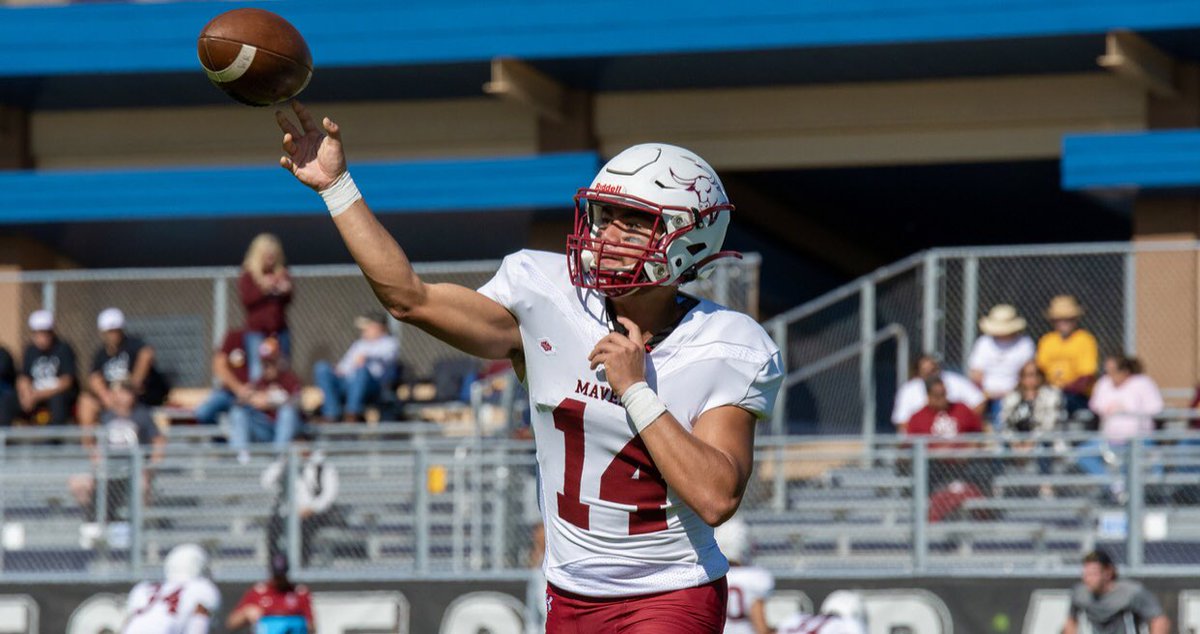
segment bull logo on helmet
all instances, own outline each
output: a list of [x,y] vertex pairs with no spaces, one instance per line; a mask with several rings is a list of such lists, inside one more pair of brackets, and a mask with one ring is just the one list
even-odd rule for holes
[[691,163],[696,167],[695,175],[682,175],[676,172],[674,167],[670,168],[669,172],[672,179],[686,190],[695,193],[698,199],[698,209],[703,210],[712,207],[716,204],[716,199],[721,187],[713,174],[697,163]]

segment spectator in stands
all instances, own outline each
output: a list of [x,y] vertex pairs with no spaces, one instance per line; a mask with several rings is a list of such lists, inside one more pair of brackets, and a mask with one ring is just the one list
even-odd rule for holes
[[1080,446],[1085,453],[1078,460],[1079,467],[1089,474],[1100,475],[1108,473],[1103,455],[1096,454],[1096,450],[1121,446],[1133,439],[1146,436],[1155,430],[1154,416],[1162,412],[1164,405],[1161,393],[1156,383],[1148,376],[1144,374],[1139,359],[1122,355],[1111,355],[1104,361],[1105,375],[1097,382],[1088,406],[1100,417],[1100,438],[1087,441]]
[[1148,634],[1169,634],[1171,626],[1170,620],[1165,614],[1157,598],[1139,582],[1118,579],[1118,573],[1112,559],[1103,551],[1093,551],[1084,557],[1080,583],[1072,590],[1070,606],[1063,634],[1078,634],[1080,621],[1086,620],[1090,625],[1091,631],[1098,634],[1134,634],[1148,630]]
[[315,381],[323,393],[321,416],[326,421],[335,421],[341,419],[347,422],[362,421],[365,406],[379,401],[386,390],[391,388],[395,380],[400,343],[389,333],[387,317],[382,311],[370,311],[356,318],[354,324],[359,329],[360,337],[354,341],[335,367],[324,361],[318,362],[314,368]]
[[245,592],[240,601],[227,618],[226,625],[227,629],[234,632],[247,628],[254,632],[305,634],[315,632],[311,595],[305,586],[292,583],[288,575],[289,569],[287,557],[281,553],[274,553],[270,559],[270,579],[257,583]]
[[[306,431],[300,431],[293,440],[300,458],[299,479],[294,488],[292,497],[296,503],[300,520],[302,560],[303,565],[308,565],[315,541],[320,530],[327,527],[345,526],[345,521],[336,502],[339,491],[339,478],[336,466],[326,460],[324,452],[312,449],[312,436]],[[275,508],[268,530],[268,548],[272,551],[284,552],[281,537],[286,534],[286,504],[288,497],[284,488],[287,480],[287,456],[281,456],[261,474],[261,483],[264,489],[277,492]]]
[[1022,433],[1048,433],[1059,429],[1066,416],[1062,392],[1057,388],[1047,383],[1043,372],[1036,362],[1029,361],[1021,368],[1017,387],[1004,398],[1001,404],[999,419],[999,426],[1003,431]]
[[250,442],[273,442],[276,451],[284,451],[301,425],[299,409],[300,380],[286,365],[281,353],[279,343],[273,338],[267,338],[260,344],[258,352],[262,362],[262,377],[250,382],[250,389],[244,401],[234,406],[231,411],[231,426],[230,447],[237,451],[238,461],[245,465],[250,459],[248,448]]
[[[138,402],[138,394],[132,382],[127,379],[112,384],[106,391],[110,396],[110,406],[100,416],[103,427],[100,439],[106,446],[106,511],[103,521],[116,521],[127,508],[130,494],[131,468],[131,452],[141,447],[152,447],[148,465],[154,465],[160,462],[165,451],[166,439],[153,420],[149,407]],[[68,479],[68,486],[74,498],[84,510],[88,521],[102,521],[97,515],[96,502],[96,474],[76,474]],[[149,493],[151,469],[142,470],[144,492]],[[93,464],[100,465],[99,450],[92,449],[91,456]]]
[[[927,404],[911,416],[906,426],[906,433],[910,436],[933,436],[941,438],[953,438],[961,434],[985,432],[985,425],[975,410],[949,398],[945,380],[940,376],[935,375],[925,380],[927,395]],[[930,448],[960,447],[962,443],[931,443]]]
[[[125,332],[125,316],[119,308],[106,308],[98,314],[97,325],[103,343],[96,349],[88,378],[88,391],[81,394],[79,402],[79,423],[87,429],[96,424],[102,411],[113,409],[114,401],[108,386],[118,382],[127,382],[131,384],[141,404],[152,406],[162,405],[166,398],[168,386],[164,376],[155,366],[155,349],[138,338],[129,336]],[[85,435],[85,445],[90,442],[91,435]]]
[[0,345],[0,427],[7,427],[11,426],[18,413],[19,405],[16,388],[16,364],[10,352],[4,347]]
[[1045,316],[1051,321],[1054,330],[1042,336],[1038,342],[1036,360],[1046,376],[1049,383],[1063,391],[1068,415],[1085,408],[1097,374],[1099,357],[1097,340],[1090,332],[1079,327],[1079,321],[1084,312],[1074,296],[1060,294],[1052,299]]
[[286,309],[292,299],[293,287],[281,243],[276,236],[264,232],[254,238],[244,258],[243,271],[238,283],[241,300],[245,309],[245,343],[249,356],[249,373],[252,380],[261,376],[262,368],[257,352],[259,345],[266,337],[274,337],[278,341],[284,357],[290,357],[290,335],[286,318]]
[[220,348],[213,353],[211,364],[213,376],[220,383],[211,393],[206,400],[197,407],[194,413],[199,424],[216,424],[220,415],[230,411],[234,405],[247,399],[251,392],[248,365],[248,358],[243,330],[235,330],[227,333]]
[[[966,499],[983,497],[982,492],[991,476],[989,464],[982,460],[957,457],[938,457],[929,459],[929,488],[930,492],[929,521],[938,521],[958,509]],[[913,415],[905,428],[908,436],[930,436],[942,439],[953,439],[964,434],[984,433],[985,425],[975,410],[948,398],[946,385],[940,377],[934,376],[926,380],[927,404]],[[929,450],[971,449],[976,443],[959,441],[955,442],[929,442]]]
[[939,376],[947,390],[948,400],[964,404],[980,415],[986,402],[984,394],[967,378],[959,374],[943,370],[937,358],[930,354],[923,354],[913,362],[911,370],[913,377],[901,386],[897,392],[892,414],[892,421],[899,433],[903,434],[910,418],[927,404],[927,390],[926,379],[935,376]]
[[1032,339],[1025,335],[1026,321],[1019,316],[1015,308],[1007,304],[1000,304],[993,307],[986,316],[979,321],[979,327],[982,334],[976,341],[968,358],[968,375],[975,384],[981,387],[988,400],[987,419],[993,423],[997,422],[1002,400],[1017,387],[1019,371],[1026,363],[1034,358],[1035,348]]
[[38,425],[63,425],[72,417],[78,390],[76,378],[76,359],[72,346],[56,336],[53,315],[44,309],[32,312],[28,319],[28,325],[31,332],[31,343],[26,346],[23,357],[23,369],[17,380],[17,390],[20,407],[25,417],[32,423]]

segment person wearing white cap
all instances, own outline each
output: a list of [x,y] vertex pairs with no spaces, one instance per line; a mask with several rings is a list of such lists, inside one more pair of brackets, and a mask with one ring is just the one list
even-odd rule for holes
[[976,340],[968,359],[968,375],[975,384],[981,387],[989,401],[988,418],[995,423],[1001,401],[1016,388],[1021,368],[1035,356],[1035,348],[1033,340],[1025,334],[1026,322],[1012,305],[998,304],[992,308],[986,316],[979,320],[979,329],[983,334]]
[[[114,399],[109,386],[117,382],[129,382],[138,395],[138,402],[143,405],[158,406],[164,402],[168,388],[165,379],[155,366],[155,349],[140,339],[125,334],[125,316],[119,308],[111,307],[103,310],[98,314],[97,325],[102,341],[94,353],[87,381],[88,391],[80,397],[79,418],[82,426],[91,427],[97,423],[102,412],[113,409]],[[85,435],[85,444],[90,444],[91,437]]]
[[17,380],[17,388],[19,403],[25,417],[33,424],[42,425],[46,424],[59,425],[66,424],[74,408],[77,392],[75,353],[69,343],[56,336],[53,314],[46,310],[37,310],[29,315],[28,324],[31,333],[30,342],[24,350],[22,371]]

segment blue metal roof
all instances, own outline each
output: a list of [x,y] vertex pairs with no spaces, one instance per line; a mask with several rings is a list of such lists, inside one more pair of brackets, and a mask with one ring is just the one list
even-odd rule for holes
[[[41,171],[0,172],[0,191],[4,192],[5,205],[0,209],[0,224],[87,221],[241,217],[254,216],[298,216],[327,213],[319,197],[298,183],[283,169],[272,167],[139,170]],[[369,204],[378,212],[479,211],[522,209],[571,208],[574,191],[590,183],[600,165],[597,154],[585,152],[522,157],[354,164],[351,172]]]
[[1062,162],[1062,186],[1068,190],[1137,189],[1163,190],[1200,188],[1200,130],[1173,130],[1131,133],[1070,135],[1064,138]]
[[[272,9],[292,21],[309,40],[317,67],[438,64],[486,60],[499,55],[546,59],[690,53],[1057,36],[1101,33],[1116,28],[1143,30],[1193,29],[1200,26],[1200,3],[1193,0],[763,0],[747,2],[693,2],[681,0],[528,0],[495,3],[489,0],[429,1],[351,0],[333,3],[316,0],[238,3]],[[0,9],[0,77],[101,73],[195,72],[195,37],[208,19],[233,6],[225,2],[182,2],[157,4],[90,4],[74,6]]]

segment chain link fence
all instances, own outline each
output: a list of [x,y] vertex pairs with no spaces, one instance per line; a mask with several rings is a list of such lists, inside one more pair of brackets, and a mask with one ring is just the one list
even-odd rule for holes
[[869,441],[876,431],[890,432],[889,416],[897,386],[908,377],[907,365],[924,351],[940,357],[944,367],[966,374],[968,356],[979,335],[978,322],[995,304],[1012,304],[1028,323],[1027,332],[1035,341],[1053,328],[1044,314],[1053,296],[1073,294],[1085,310],[1079,325],[1097,337],[1100,354],[1138,354],[1173,405],[1188,405],[1200,371],[1198,271],[1198,245],[1191,242],[1052,245],[1038,246],[936,249],[912,256],[763,323],[787,355],[788,378],[773,422],[776,432],[839,434],[863,433]]
[[[199,434],[171,439],[160,461],[150,453],[105,452],[93,462],[74,437],[57,446],[25,443],[23,432],[9,432],[0,473],[0,572],[10,579],[125,580],[157,576],[166,553],[178,543],[198,542],[210,552],[217,579],[258,580],[272,551],[287,552],[299,579],[343,579],[519,576],[529,571],[539,521],[538,484],[532,442],[407,433],[407,440],[352,433],[321,437],[309,453],[298,445],[282,456],[261,448],[244,463],[225,447]],[[771,436],[759,442],[754,473],[738,515],[748,523],[754,562],[784,577],[937,575],[942,574],[1076,576],[1081,555],[1098,548],[1109,551],[1129,574],[1183,572],[1200,560],[1200,453],[1195,435],[1163,431],[1143,441],[1111,446],[1087,434],[931,437],[863,443],[860,437]],[[312,493],[314,481],[321,481],[324,493]]]
[[[127,316],[127,331],[155,346],[159,364],[176,387],[203,387],[211,384],[210,354],[228,329],[239,328],[245,314],[236,288],[240,269],[133,269],[127,270],[0,273],[0,295],[14,298],[12,323],[19,324],[19,332],[4,333],[0,340],[23,341],[25,317],[34,310],[45,307],[55,312],[57,333],[74,347],[81,377],[90,369],[91,358],[100,343],[95,320],[101,310],[115,305]],[[313,364],[321,360],[336,362],[358,335],[353,318],[367,310],[379,310],[379,302],[356,266],[292,266],[295,290],[288,316],[292,348],[292,366],[304,381],[311,381]],[[684,286],[684,291],[706,297],[753,316],[757,313],[760,256],[751,253],[741,260],[722,259],[711,278]],[[413,377],[429,377],[438,361],[467,356],[414,327],[394,322],[392,328],[401,341],[401,359]],[[428,283],[452,283],[475,289],[487,282],[499,267],[499,261],[416,264],[417,273]]]

